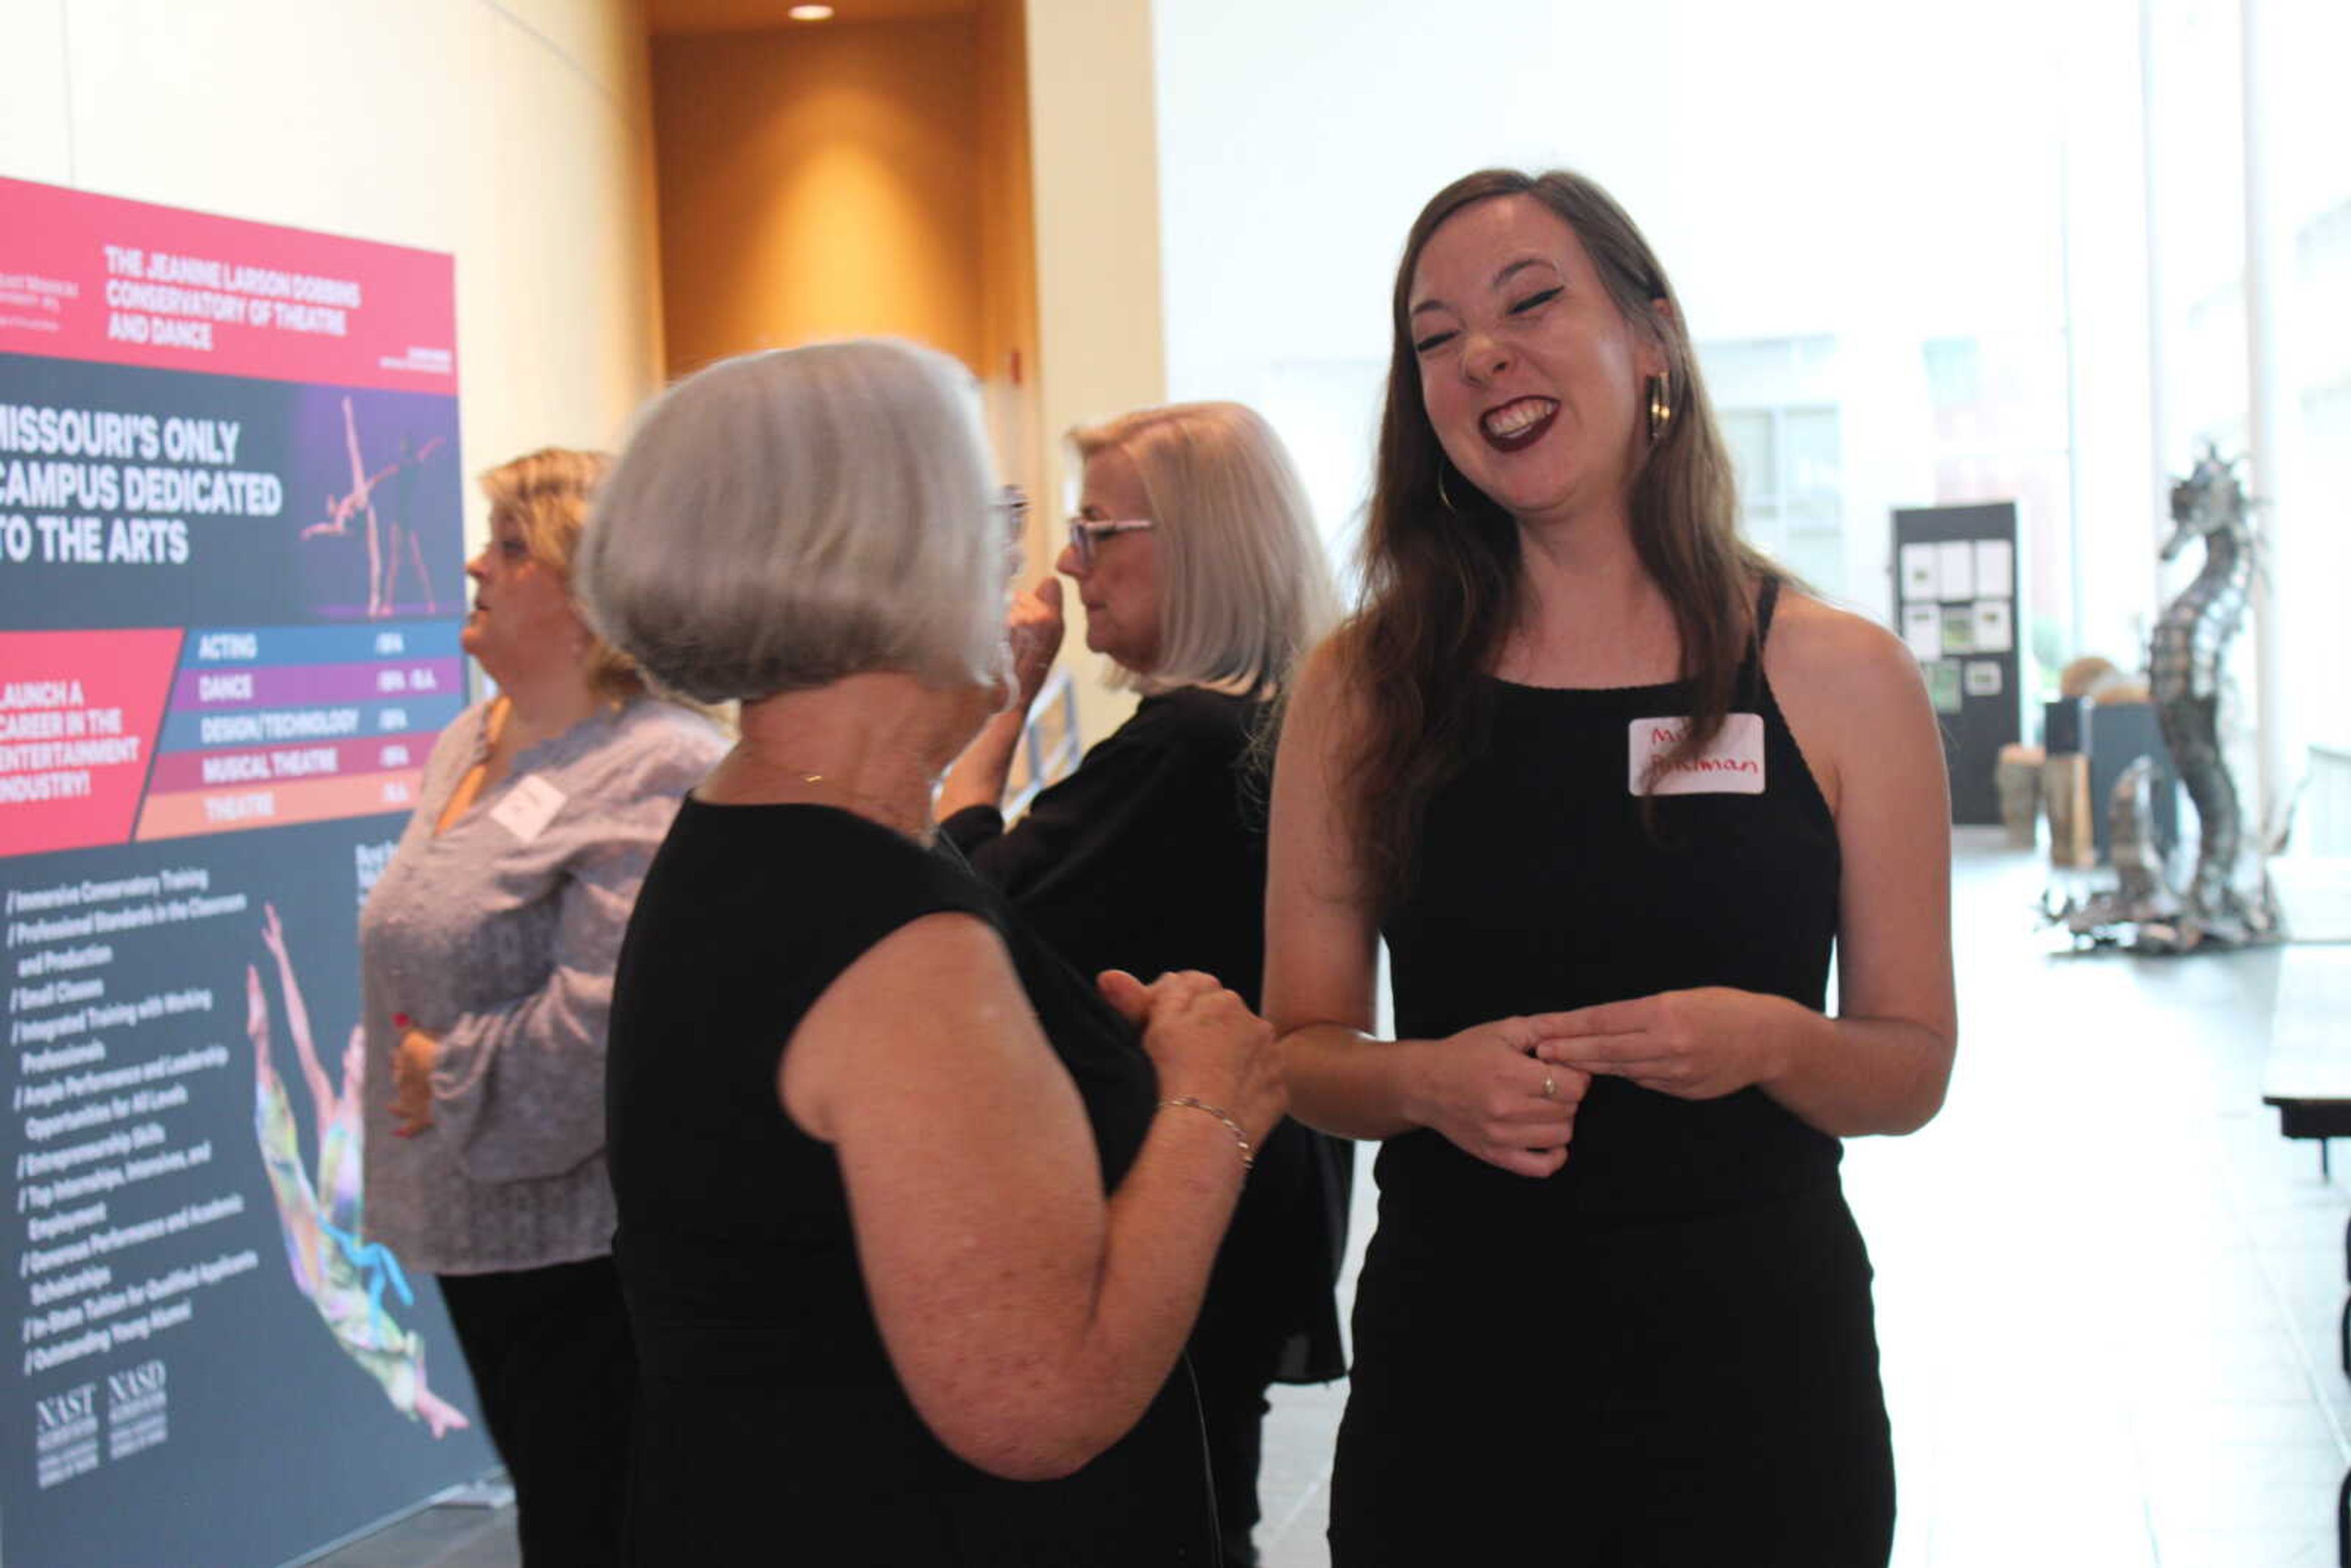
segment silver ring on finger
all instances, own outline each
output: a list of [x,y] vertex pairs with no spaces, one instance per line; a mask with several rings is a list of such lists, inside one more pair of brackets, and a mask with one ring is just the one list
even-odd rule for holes
[[1548,1100],[1555,1097],[1557,1085],[1553,1075],[1547,1072],[1540,1091],[1541,1097]]

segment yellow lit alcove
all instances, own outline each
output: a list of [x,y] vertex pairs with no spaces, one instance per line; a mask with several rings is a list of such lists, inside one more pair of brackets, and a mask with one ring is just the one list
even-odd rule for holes
[[835,0],[831,19],[792,22],[780,0],[653,0],[650,12],[666,362],[673,377],[728,354],[850,335],[891,334],[925,342],[962,359],[984,385],[992,434],[1007,478],[1035,493],[1041,478],[1037,434],[1037,313],[1023,9],[1019,0]]

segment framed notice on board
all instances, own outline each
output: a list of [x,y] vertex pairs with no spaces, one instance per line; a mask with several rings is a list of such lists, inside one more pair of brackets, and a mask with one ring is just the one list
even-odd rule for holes
[[0,180],[0,936],[8,969],[7,1247],[0,1296],[19,1346],[0,1380],[0,1511],[8,1561],[41,1565],[274,1563],[298,1557],[494,1463],[437,1291],[368,1235],[358,1117],[356,913],[402,829],[433,738],[464,704],[462,507],[452,257]]
[[1943,732],[1955,823],[1992,825],[2001,821],[1994,773],[2001,747],[2022,738],[2022,714],[2018,641],[2017,508],[2005,503],[1903,509],[1893,512],[1896,602],[1895,625],[1918,660]]

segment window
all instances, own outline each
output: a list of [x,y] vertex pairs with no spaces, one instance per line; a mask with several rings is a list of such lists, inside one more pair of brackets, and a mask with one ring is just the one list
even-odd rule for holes
[[1844,585],[1844,497],[1839,412],[1833,405],[1724,409],[1719,418],[1738,474],[1742,513],[1741,525],[1750,541],[1824,594],[1842,594]]

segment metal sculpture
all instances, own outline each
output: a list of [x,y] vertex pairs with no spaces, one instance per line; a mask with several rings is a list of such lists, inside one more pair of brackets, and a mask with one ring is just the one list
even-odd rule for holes
[[2112,788],[2108,810],[2109,858],[2116,875],[2116,884],[2080,900],[2068,899],[2060,905],[2044,897],[2043,912],[2048,923],[2064,925],[2075,937],[2149,948],[2170,942],[2171,929],[2181,912],[2181,904],[2166,881],[2162,856],[2155,840],[2150,785],[2159,770],[2154,758],[2143,755],[2126,767]]
[[2166,882],[2163,860],[2156,841],[2150,787],[2159,769],[2154,758],[2143,754],[2127,766],[2117,779],[2112,793],[2109,818],[2110,859],[2118,878],[2114,896],[2139,920],[2174,916],[2179,912],[2179,902]]
[[2281,939],[2279,912],[2257,849],[2251,856],[2237,789],[2224,754],[2220,720],[2226,649],[2241,626],[2257,566],[2257,540],[2249,517],[2251,505],[2232,463],[2209,445],[2189,476],[2172,487],[2170,507],[2174,527],[2159,555],[2168,563],[2198,538],[2205,544],[2205,561],[2193,580],[2163,612],[2149,643],[2149,686],[2159,731],[2197,813],[2200,831],[2196,864],[2184,890],[2175,893],[2153,848],[2147,806],[2152,760],[2141,758],[2118,780],[2112,803],[2110,837],[2120,884],[2108,892],[2048,910],[2049,918],[2081,937],[2124,942],[2139,952],[2173,952]]
[[2161,559],[2174,559],[2191,540],[2203,539],[2206,554],[2203,567],[2159,619],[2150,644],[2150,687],[2160,731],[2199,817],[2199,842],[2197,863],[2183,897],[2182,934],[2190,946],[2201,939],[2237,944],[2276,935],[2277,915],[2265,874],[2254,868],[2261,892],[2250,899],[2241,889],[2246,832],[2237,789],[2222,751],[2219,721],[2225,650],[2241,626],[2256,566],[2255,537],[2249,516],[2250,505],[2234,466],[2209,445],[2189,477],[2172,488],[2174,531],[2162,549]]

